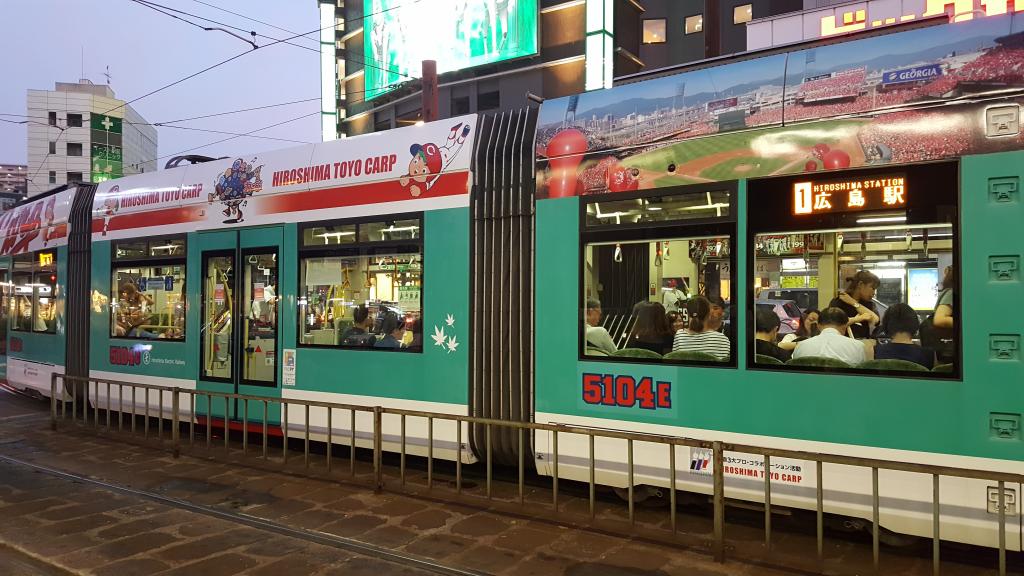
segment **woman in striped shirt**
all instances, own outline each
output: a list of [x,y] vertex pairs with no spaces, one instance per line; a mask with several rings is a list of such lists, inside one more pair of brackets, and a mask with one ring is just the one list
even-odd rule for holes
[[674,337],[672,351],[689,351],[702,352],[713,355],[720,360],[724,360],[729,357],[731,348],[729,338],[712,328],[714,321],[711,317],[711,302],[703,296],[696,296],[688,301],[686,305],[688,316],[688,329],[678,330]]

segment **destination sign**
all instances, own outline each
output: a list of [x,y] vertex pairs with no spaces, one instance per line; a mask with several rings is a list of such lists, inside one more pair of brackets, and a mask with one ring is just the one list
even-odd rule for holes
[[801,215],[906,208],[907,194],[906,178],[900,175],[869,178],[819,182],[811,181],[793,183],[793,215]]

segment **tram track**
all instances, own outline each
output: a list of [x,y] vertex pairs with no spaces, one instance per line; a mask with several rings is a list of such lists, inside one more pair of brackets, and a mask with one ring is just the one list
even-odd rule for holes
[[341,536],[291,526],[263,518],[179,499],[149,491],[117,484],[27,461],[0,453],[0,461],[9,465],[24,467],[62,480],[84,484],[117,494],[138,498],[188,512],[234,523],[274,534],[343,550],[374,559],[443,576],[486,576],[486,573],[449,566],[429,559]]

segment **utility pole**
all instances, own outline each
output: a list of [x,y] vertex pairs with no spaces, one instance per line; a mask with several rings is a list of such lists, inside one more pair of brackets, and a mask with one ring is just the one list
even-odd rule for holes
[[437,67],[436,61],[432,60],[424,60],[422,63],[422,73],[421,77],[422,85],[422,120],[425,122],[431,122],[438,119],[438,90]]

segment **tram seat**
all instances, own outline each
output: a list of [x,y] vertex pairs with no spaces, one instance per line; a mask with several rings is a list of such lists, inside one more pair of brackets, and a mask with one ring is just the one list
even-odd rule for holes
[[670,352],[664,356],[664,359],[672,361],[686,361],[717,362],[723,362],[727,361],[708,353],[697,351],[689,351],[682,350]]
[[600,349],[593,347],[588,346],[585,351],[585,356],[598,356],[605,357],[610,356],[606,352]]
[[849,364],[838,359],[826,357],[808,356],[789,360],[787,364],[793,366],[820,367],[835,368],[852,368]]
[[785,364],[780,360],[772,356],[761,354],[755,354],[755,364],[780,365]]
[[917,363],[899,359],[874,359],[862,363],[857,366],[859,368],[883,371],[902,371],[929,372],[927,368]]
[[954,370],[954,365],[949,363],[945,364],[938,364],[933,367],[932,372],[939,373],[952,373]]
[[624,348],[616,351],[613,355],[616,357],[650,359],[654,359],[659,360],[663,358],[660,354],[646,349],[638,348]]

